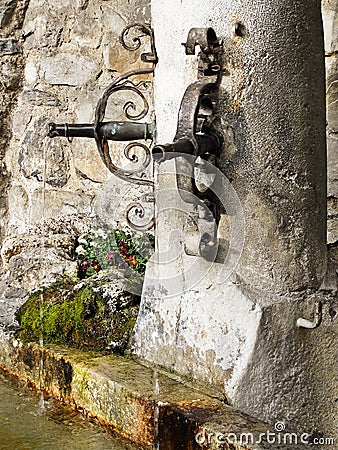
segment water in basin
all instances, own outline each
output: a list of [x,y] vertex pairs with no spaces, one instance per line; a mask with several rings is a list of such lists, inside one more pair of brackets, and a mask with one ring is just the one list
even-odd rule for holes
[[51,397],[41,398],[41,394],[29,389],[23,385],[19,387],[0,372],[0,450],[60,450],[64,449],[79,450],[138,450],[134,445],[118,440],[102,427],[85,419],[82,415],[71,408],[62,405]]

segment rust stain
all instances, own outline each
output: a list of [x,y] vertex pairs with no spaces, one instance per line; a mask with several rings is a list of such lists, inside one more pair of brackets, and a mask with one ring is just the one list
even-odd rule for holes
[[[240,16],[238,15],[233,15],[230,19],[233,29],[233,35],[229,50],[228,65],[228,69],[230,74],[232,87],[229,105],[230,111],[236,113],[240,110],[244,95],[246,78],[245,80],[244,65],[243,40],[245,39],[245,26]],[[240,35],[236,34],[237,31]]]
[[[150,66],[141,60],[141,55],[145,51],[141,49],[134,51],[129,51],[124,49],[117,45],[118,46],[113,46],[109,47],[108,52],[107,60],[106,64],[108,69],[121,74],[135,70],[141,69]],[[153,74],[142,74],[141,76],[143,81],[151,81],[153,78]],[[140,78],[140,76],[136,76],[136,78]]]

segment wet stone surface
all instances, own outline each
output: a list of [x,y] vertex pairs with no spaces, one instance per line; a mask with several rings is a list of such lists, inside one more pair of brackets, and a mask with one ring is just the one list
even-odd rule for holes
[[46,344],[66,344],[77,348],[99,350],[104,352],[111,351],[121,354],[125,352],[138,314],[139,296],[126,292],[116,278],[116,273],[112,270],[105,273],[101,272],[99,277],[89,281],[85,280],[81,282],[66,279],[34,292],[29,295],[27,300],[17,311],[16,316],[20,328],[16,335],[24,342],[38,342],[42,341]]
[[[58,346],[41,346],[29,344],[25,345],[14,339],[3,336],[0,342],[0,366],[5,367],[12,373],[41,387],[56,397],[75,406],[86,414],[95,417],[103,424],[146,449],[173,450],[194,450],[228,448],[234,450],[256,449],[288,450],[287,446],[263,443],[251,446],[239,442],[241,433],[250,433],[254,439],[272,427],[227,405],[213,396],[203,392],[198,386],[188,383],[155,367],[146,366],[129,359],[113,355],[103,356],[96,352],[85,352]],[[228,447],[219,447],[219,437],[224,440],[232,435],[232,440]],[[39,370],[43,360],[43,371]],[[234,436],[238,436],[238,442],[234,441]]]
[[0,411],[0,446],[2,450],[23,449],[34,449],[53,450],[57,448],[75,448],[79,450],[137,450],[136,446],[115,437],[97,424],[86,419],[72,408],[58,402],[47,394],[28,388],[27,384],[8,376],[0,371],[0,394],[1,398]]

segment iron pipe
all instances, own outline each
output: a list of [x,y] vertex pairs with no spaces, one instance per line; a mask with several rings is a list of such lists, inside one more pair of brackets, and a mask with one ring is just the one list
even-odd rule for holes
[[[107,138],[107,140],[118,141],[145,140],[153,138],[155,126],[155,123],[147,123],[115,121],[108,122],[103,122],[98,125],[98,135]],[[69,124],[65,123],[63,124],[49,123],[49,127],[48,136],[52,138],[55,137],[77,137],[94,138],[94,124]]]
[[176,141],[171,144],[155,145],[152,150],[152,154],[155,161],[160,162],[166,159],[170,159],[174,157],[180,156],[180,154],[193,154],[197,156],[201,156],[207,153],[215,154],[219,151],[221,144],[219,137],[215,134],[196,134],[195,138],[197,142],[197,149],[191,140],[186,138],[182,138]]

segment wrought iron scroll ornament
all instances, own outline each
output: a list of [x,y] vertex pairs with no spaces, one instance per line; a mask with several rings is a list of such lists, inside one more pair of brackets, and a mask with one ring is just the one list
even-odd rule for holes
[[[122,46],[129,51],[135,51],[140,48],[143,36],[149,36],[151,52],[141,54],[141,61],[148,63],[146,67],[127,72],[118,77],[105,89],[97,103],[95,111],[94,124],[49,124],[49,137],[64,136],[69,140],[73,137],[89,137],[94,138],[102,161],[111,173],[126,181],[139,184],[153,186],[153,181],[145,178],[145,171],[151,160],[150,149],[146,144],[134,141],[153,139],[155,124],[138,122],[146,116],[149,110],[149,104],[142,91],[151,83],[144,81],[134,82],[131,78],[138,75],[153,74],[157,60],[153,31],[149,26],[135,23],[126,27],[122,32],[120,39]],[[125,123],[120,121],[103,122],[106,112],[108,100],[114,94],[122,91],[133,93],[140,99],[142,107],[141,111],[137,112],[137,107],[134,101],[128,100],[123,107],[124,116],[128,119]],[[121,141],[131,141],[124,150],[124,155],[130,162],[135,163],[135,167],[131,169],[119,168],[112,160],[109,149],[108,140]],[[142,159],[136,154],[140,152],[144,155]],[[139,172],[141,176],[136,176]],[[137,147],[138,152],[134,151]]]
[[[119,91],[129,91],[133,92],[139,96],[143,103],[143,109],[138,113],[131,113],[137,109],[134,101],[129,101],[124,105],[123,110],[126,117],[130,120],[140,120],[144,118],[149,110],[149,104],[139,87],[145,86],[144,80],[136,84],[129,78],[136,75],[153,74],[157,60],[154,40],[154,36],[152,28],[146,25],[138,24],[132,24],[125,28],[122,32],[120,40],[123,47],[130,51],[135,51],[139,49],[141,45],[141,38],[149,35],[151,48],[151,53],[142,53],[141,60],[152,65],[141,69],[133,70],[122,75],[112,82],[104,91],[96,106],[94,124],[94,135],[98,150],[102,160],[110,172],[122,179],[131,182],[144,185],[154,185],[153,181],[132,176],[134,173],[146,168],[149,164],[151,159],[148,146],[135,142],[128,144],[124,151],[125,156],[132,162],[139,163],[139,158],[131,151],[136,147],[141,148],[145,155],[142,163],[142,167],[134,170],[127,171],[117,167],[113,162],[110,155],[107,137],[100,134],[100,125],[104,119],[108,100],[110,96]],[[128,36],[131,31],[137,34],[132,37],[132,45],[127,43]]]
[[[49,124],[49,137],[64,136],[70,141],[74,137],[87,137],[94,138],[101,158],[103,162],[110,172],[122,180],[146,186],[153,186],[154,182],[146,177],[146,170],[151,161],[151,153],[147,144],[138,141],[152,140],[155,132],[155,123],[149,123],[139,122],[149,113],[149,104],[143,91],[151,85],[149,81],[134,82],[132,77],[140,75],[153,74],[157,60],[153,30],[149,25],[135,23],[126,27],[121,33],[120,42],[127,51],[136,51],[142,46],[142,38],[146,37],[150,38],[150,52],[141,54],[141,60],[146,63],[145,67],[127,72],[116,78],[103,92],[96,106],[94,124]],[[112,95],[122,91],[136,94],[142,106],[140,112],[134,101],[128,100],[123,107],[123,112],[128,121],[118,121],[104,122],[108,100]],[[153,196],[142,199],[127,206],[126,211],[126,218],[129,225],[136,230],[141,231],[149,230],[154,227],[154,218],[145,224],[134,223],[132,219],[143,219],[145,215],[145,209],[141,202],[154,202]],[[131,162],[133,167],[128,169],[119,167],[112,161],[108,140],[119,141],[129,141],[123,152],[125,158]]]
[[152,229],[155,225],[155,218],[153,217],[146,223],[136,223],[132,218],[133,216],[135,220],[142,219],[146,216],[146,211],[143,205],[144,201],[145,203],[154,202],[154,197],[145,195],[137,202],[133,202],[128,205],[126,209],[126,218],[128,225],[132,228],[137,231],[147,231]]
[[[146,81],[135,82],[132,78],[139,75],[148,75],[154,72],[157,61],[153,30],[147,25],[134,23],[125,28],[122,32],[120,39],[122,46],[129,51],[137,51],[141,46],[143,37],[148,37],[150,41],[150,52],[141,54],[141,60],[146,63],[145,67],[124,73],[116,78],[103,92],[96,106],[94,124],[62,125],[50,124],[49,137],[64,136],[68,138],[79,136],[94,138],[102,161],[111,173],[123,180],[141,185],[153,186],[154,182],[146,178],[146,170],[151,160],[151,153],[148,145],[135,141],[153,139],[155,131],[154,123],[139,123],[149,112],[149,104],[142,91],[147,85]],[[222,74],[223,62],[223,46],[212,28],[193,28],[189,32],[185,47],[187,56],[195,54],[195,47],[199,45],[197,81],[188,86],[181,102],[176,133],[173,144],[155,145],[152,149],[153,158],[159,162],[183,153],[190,154],[200,158],[198,170],[203,173],[203,159],[207,160],[217,154],[222,146],[222,138],[214,127],[215,117],[213,107]],[[199,190],[198,196],[206,198],[205,192],[196,186],[194,178],[195,167],[187,160],[177,158],[176,163],[178,172],[177,185],[182,199],[188,203],[195,204],[194,195]],[[137,105],[131,100],[127,101],[122,108],[128,121],[104,122],[108,100],[113,94],[123,91],[136,94],[144,107],[137,113]],[[114,163],[111,157],[108,144],[109,140],[130,142],[124,150],[124,156],[134,165],[132,169],[120,168]],[[148,224],[140,226],[132,223],[131,216],[143,218],[145,210],[141,204],[132,203],[126,209],[127,221],[136,229],[150,229],[154,224],[153,218]]]

